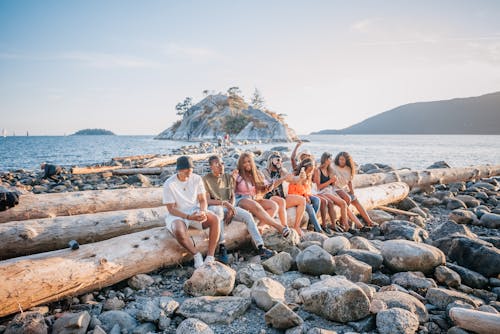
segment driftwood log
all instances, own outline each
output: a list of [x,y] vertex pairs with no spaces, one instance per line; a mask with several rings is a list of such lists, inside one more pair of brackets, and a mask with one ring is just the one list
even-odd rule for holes
[[[37,253],[65,248],[70,240],[77,240],[80,244],[84,244],[104,240],[117,236],[156,227],[163,226],[163,218],[166,213],[166,207],[162,207],[102,212],[70,216],[61,216],[53,218],[35,219],[16,221],[0,224],[0,260]],[[385,204],[397,202],[405,198],[409,190],[407,185],[402,183],[394,183],[372,187],[358,189],[358,197],[362,204],[368,209]]]
[[99,173],[103,172],[110,171],[122,168],[121,166],[90,166],[86,167],[75,167],[71,168],[71,173],[76,175],[77,174],[86,174]]
[[[41,304],[51,302],[70,295],[77,295],[117,283],[134,275],[152,271],[163,266],[174,265],[192,258],[162,227],[125,235],[102,241],[81,246],[78,250],[73,251],[69,249],[60,250],[0,261],[0,313],[0,317]],[[361,203],[370,208],[400,200],[407,196],[410,187],[403,183],[394,183],[358,190],[358,197]],[[238,248],[250,240],[246,227],[243,223],[234,222],[225,228],[226,245],[230,249]],[[198,249],[203,252],[207,252],[208,242],[208,231],[194,231],[192,233]],[[265,226],[263,231],[268,231]]]
[[468,181],[474,179],[485,178],[500,175],[500,165],[488,166],[481,165],[479,166],[457,168],[448,168],[430,169],[414,171],[405,170],[386,173],[364,174],[360,174],[356,175],[353,181],[354,187],[365,187],[393,182],[403,182],[407,184],[411,187],[431,185],[440,183],[445,184],[456,182]]
[[[170,156],[152,159],[151,161],[145,164],[145,167],[161,167],[174,164],[176,163],[177,158],[178,158],[182,155],[174,155]],[[212,155],[217,154],[215,153],[206,153],[202,154],[189,154],[193,161],[205,160],[206,159]]]
[[59,216],[66,216],[100,212],[123,210],[141,208],[157,207],[162,205],[162,188],[130,188],[126,189],[98,190],[65,193],[35,194],[27,194],[21,196],[18,205],[8,210],[0,212],[0,223],[30,219],[49,218]]
[[166,213],[166,207],[140,209],[124,210],[50,218],[16,221],[0,224],[0,260],[65,248],[70,240],[75,240],[82,244],[91,243],[108,239],[121,235],[137,232],[152,228],[164,226],[164,217]]
[[133,175],[137,174],[150,175],[158,175],[160,174],[167,169],[163,167],[150,167],[146,168],[122,168],[114,170],[113,173],[115,175]]
[[157,154],[146,154],[142,155],[129,156],[119,157],[115,157],[111,159],[114,161],[133,160],[138,160],[149,159],[154,158],[158,156]]
[[500,332],[500,314],[497,314],[479,311],[466,309],[457,307],[452,307],[449,312],[450,317],[454,324],[463,329],[479,334],[491,334]]

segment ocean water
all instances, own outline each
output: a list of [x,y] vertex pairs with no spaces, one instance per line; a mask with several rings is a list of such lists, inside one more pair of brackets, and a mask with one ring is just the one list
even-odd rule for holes
[[[309,149],[318,159],[325,150],[335,155],[340,151],[348,151],[358,164],[380,162],[399,168],[423,169],[437,161],[444,160],[453,167],[460,167],[481,164],[500,164],[500,136],[466,135],[312,135],[300,137],[306,140],[301,149]],[[16,137],[0,137],[0,171],[23,169],[33,170],[39,168],[40,163],[46,161],[64,166],[85,165],[109,161],[112,157],[146,154],[168,154],[174,148],[194,143],[178,141],[155,140],[152,136],[34,136],[28,137],[18,136]],[[274,143],[242,146],[243,149],[269,149],[276,146],[285,146],[292,150],[296,143]]]

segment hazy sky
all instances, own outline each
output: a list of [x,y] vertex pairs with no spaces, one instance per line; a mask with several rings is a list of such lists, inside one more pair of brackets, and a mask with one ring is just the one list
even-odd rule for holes
[[203,90],[225,91],[232,86],[239,86],[247,98],[256,87],[261,91],[270,110],[287,114],[288,124],[300,134],[327,128],[344,128],[371,116],[405,103],[481,95],[500,90],[500,1],[304,1],[32,1],[0,0],[0,127],[17,134],[50,135],[69,134],[83,128],[106,128],[118,134],[157,134],[177,119],[174,106],[186,96],[201,99]]

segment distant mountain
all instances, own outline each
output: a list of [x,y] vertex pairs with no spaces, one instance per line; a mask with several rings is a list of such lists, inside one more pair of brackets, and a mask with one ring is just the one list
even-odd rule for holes
[[114,133],[108,130],[102,129],[82,129],[84,130],[80,130],[73,134],[74,135],[115,135]]
[[500,134],[500,92],[496,92],[477,97],[459,98],[448,100],[428,102],[422,102],[407,104],[371,117],[361,122],[341,130],[323,130],[311,134],[486,134]]

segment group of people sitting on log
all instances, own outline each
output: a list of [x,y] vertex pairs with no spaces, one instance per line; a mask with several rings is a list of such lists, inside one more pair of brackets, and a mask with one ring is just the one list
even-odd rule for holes
[[[193,173],[194,166],[191,158],[187,156],[178,157],[176,167],[178,172],[165,181],[163,189],[163,201],[168,211],[165,220],[166,228],[186,250],[193,255],[195,268],[200,267],[204,262],[201,254],[188,234],[188,228],[209,229],[208,253],[204,263],[208,263],[215,261],[215,252],[218,245],[218,261],[225,263],[229,262],[224,237],[224,227],[233,220],[244,222],[261,259],[266,259],[276,254],[265,247],[257,222],[271,226],[285,238],[289,236],[292,227],[300,237],[304,235],[301,224],[305,212],[309,213],[309,222],[316,232],[332,235],[332,229],[340,232],[353,231],[353,227],[368,231],[375,224],[355,196],[352,182],[355,172],[355,166],[350,154],[341,151],[333,160],[331,153],[325,153],[321,156],[320,164],[316,166],[314,157],[306,150],[296,155],[300,141],[292,152],[291,160],[293,171],[289,173],[283,166],[283,161],[279,152],[274,152],[269,156],[266,167],[261,172],[256,166],[253,154],[249,152],[242,153],[238,159],[237,168],[230,173],[225,173],[223,158],[216,155],[210,157],[208,161],[211,172],[202,177]],[[296,208],[292,226],[288,227],[287,208]],[[349,207],[350,203],[356,208],[366,224],[364,226]],[[340,220],[338,224],[334,206],[340,207]],[[327,214],[331,223],[327,225]],[[321,224],[318,218],[319,213]]]

